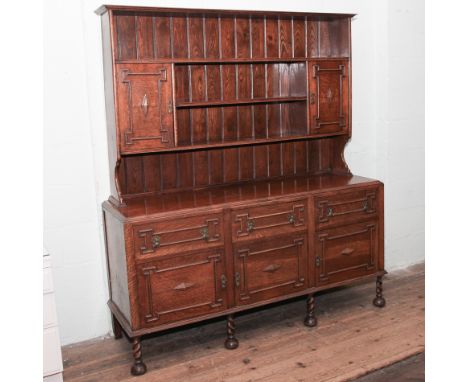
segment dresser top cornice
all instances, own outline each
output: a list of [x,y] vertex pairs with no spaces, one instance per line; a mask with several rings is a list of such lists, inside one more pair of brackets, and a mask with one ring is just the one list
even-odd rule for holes
[[152,13],[150,12],[179,13],[190,13],[194,14],[198,13],[203,14],[217,14],[221,13],[229,15],[241,14],[245,15],[246,14],[260,16],[278,16],[282,15],[289,16],[318,16],[325,17],[329,16],[335,18],[339,17],[348,18],[355,16],[357,14],[349,13],[327,13],[305,12],[289,12],[279,11],[239,10],[206,9],[194,8],[176,8],[154,7],[136,6],[114,5],[110,5],[104,4],[94,11],[96,14],[101,15],[109,11],[114,11],[145,12]]

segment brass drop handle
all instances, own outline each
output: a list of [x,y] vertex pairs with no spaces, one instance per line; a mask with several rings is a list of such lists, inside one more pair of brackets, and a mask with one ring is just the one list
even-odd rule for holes
[[201,238],[206,241],[208,241],[209,238],[208,227],[204,227],[200,230],[201,236]]
[[317,256],[315,260],[315,263],[317,267],[319,267],[321,263],[321,260],[319,256]]
[[363,210],[367,212],[368,212],[369,208],[369,204],[367,200],[366,200],[363,205]]
[[237,272],[235,274],[235,283],[236,287],[239,287],[240,285],[240,274],[241,273]]
[[223,274],[221,277],[221,285],[222,289],[225,289],[227,286],[227,277]]
[[309,96],[309,101],[311,105],[315,104],[315,93],[313,92],[311,92]]
[[292,213],[288,215],[288,222],[293,225],[296,223],[296,218],[294,214]]
[[152,239],[152,247],[155,248],[159,247],[160,246],[160,242],[161,238],[160,235],[153,235],[151,241]]
[[247,231],[250,233],[254,230],[255,224],[253,220],[251,219],[247,221]]
[[329,217],[333,216],[333,209],[330,207],[328,207],[327,210],[327,216]]
[[169,100],[168,105],[168,113],[171,114],[172,114],[173,110],[173,101],[171,100]]

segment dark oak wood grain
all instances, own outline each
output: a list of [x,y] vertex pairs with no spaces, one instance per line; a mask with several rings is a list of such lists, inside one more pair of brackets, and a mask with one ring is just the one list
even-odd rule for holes
[[122,330],[132,339],[134,363],[130,373],[140,375],[146,372],[141,349],[141,336],[223,315],[228,315],[226,348],[238,348],[233,313],[301,295],[308,295],[305,325],[316,326],[314,292],[362,279],[378,277],[375,306],[383,306],[382,277],[385,273],[383,251],[383,185],[377,181],[352,175],[342,154],[351,134],[351,87],[350,15],[300,13],[172,9],[122,6],[107,6],[101,10],[111,178],[111,198],[103,203],[110,293],[109,303],[116,337],[120,337]]

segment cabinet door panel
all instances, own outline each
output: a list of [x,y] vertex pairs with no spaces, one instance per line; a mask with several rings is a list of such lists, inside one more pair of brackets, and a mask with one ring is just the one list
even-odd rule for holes
[[148,327],[199,316],[216,312],[226,308],[226,291],[227,283],[225,271],[225,259],[223,250],[214,250],[206,252],[182,255],[161,259],[138,265],[138,284],[140,308],[140,317],[141,325]]
[[315,263],[317,274],[316,278],[318,285],[322,285],[330,283],[338,282],[374,273],[377,269],[376,265],[378,250],[378,224],[375,222],[367,222],[326,230],[316,233],[315,246],[316,256]]
[[234,251],[236,295],[236,301],[238,305],[251,304],[259,301],[266,300],[296,292],[306,287],[307,247],[306,233],[302,233],[263,241],[251,242],[236,246]]
[[349,82],[349,69],[348,60],[342,60],[316,60],[309,62],[309,85],[310,89],[309,96],[310,121],[311,125],[310,134],[334,133],[348,130]]
[[120,135],[120,149],[122,153],[130,153],[150,151],[174,146],[172,91],[172,77],[170,65],[149,64],[116,64],[117,79],[118,123]]

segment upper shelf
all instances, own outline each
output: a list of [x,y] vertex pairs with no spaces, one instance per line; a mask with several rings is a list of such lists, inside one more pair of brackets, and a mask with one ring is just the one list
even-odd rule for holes
[[245,105],[258,104],[281,103],[286,103],[302,101],[307,101],[307,96],[301,96],[299,97],[278,97],[246,99],[228,100],[221,100],[201,101],[183,102],[179,102],[176,104],[176,108],[184,108],[207,107],[211,107],[233,105]]
[[238,11],[234,13],[196,13],[191,11],[174,13],[158,11],[150,12],[127,11],[113,11],[111,20],[113,33],[113,62],[127,62],[140,63],[166,60],[177,63],[270,62],[295,62],[311,58],[350,57],[350,23],[351,15],[275,14],[268,13],[260,14]]
[[266,63],[264,64],[273,63],[304,63],[313,60],[315,61],[320,60],[331,60],[335,59],[337,60],[349,58],[349,56],[343,55],[345,56],[327,57],[307,57],[285,58],[261,58],[257,57],[247,58],[190,58],[183,59],[179,58],[165,58],[143,59],[132,59],[116,60],[116,64],[142,64],[173,63],[177,65],[191,65],[195,64],[208,65],[231,64],[259,64]]

